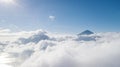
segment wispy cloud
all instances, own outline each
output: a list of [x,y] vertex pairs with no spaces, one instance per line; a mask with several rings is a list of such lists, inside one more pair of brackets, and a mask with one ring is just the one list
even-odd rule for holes
[[10,29],[2,29],[1,27],[0,32],[1,33],[7,33],[11,31]]
[[57,18],[55,16],[51,15],[50,14],[49,18],[52,22],[53,21]]

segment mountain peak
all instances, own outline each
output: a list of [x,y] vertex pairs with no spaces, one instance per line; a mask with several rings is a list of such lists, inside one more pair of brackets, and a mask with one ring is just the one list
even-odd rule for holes
[[88,35],[95,34],[93,32],[89,30],[86,30],[84,31],[77,35]]

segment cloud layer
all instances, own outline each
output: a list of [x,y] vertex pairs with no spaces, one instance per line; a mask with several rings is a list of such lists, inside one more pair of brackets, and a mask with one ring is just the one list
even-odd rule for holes
[[[26,32],[28,31],[12,33],[13,32],[6,32],[6,35],[9,35],[9,37],[7,37],[7,40],[0,40],[0,57],[2,53],[4,53],[8,54],[8,58],[12,58],[11,62],[9,62],[10,66],[17,67],[120,67],[120,41],[120,33],[111,32],[107,33],[98,33],[90,35],[79,35],[81,36],[74,35],[70,35],[56,34],[48,32],[42,30],[38,30],[36,31],[32,31]],[[7,65],[9,63],[4,63],[5,66],[5,64]],[[10,39],[13,37],[15,39]],[[3,34],[1,33],[0,33],[1,36]],[[3,39],[5,38],[3,37],[2,37]]]

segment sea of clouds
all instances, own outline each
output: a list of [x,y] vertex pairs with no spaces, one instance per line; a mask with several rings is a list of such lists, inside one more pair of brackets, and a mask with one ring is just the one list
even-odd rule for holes
[[4,30],[0,30],[0,67],[120,67],[120,33],[118,32],[97,33],[90,35],[78,35],[80,36],[75,35],[59,34],[53,33],[46,31],[42,30],[30,31],[12,32],[11,31],[7,29],[2,29]]

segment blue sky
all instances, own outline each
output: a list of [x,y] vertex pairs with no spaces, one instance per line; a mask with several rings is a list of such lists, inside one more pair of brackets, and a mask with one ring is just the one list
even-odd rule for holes
[[16,31],[21,30],[31,30],[42,29],[55,32],[66,33],[78,33],[82,31],[87,29],[92,30],[96,32],[119,32],[120,26],[120,0],[14,0],[16,4],[0,4],[0,27],[3,28],[9,28]]

